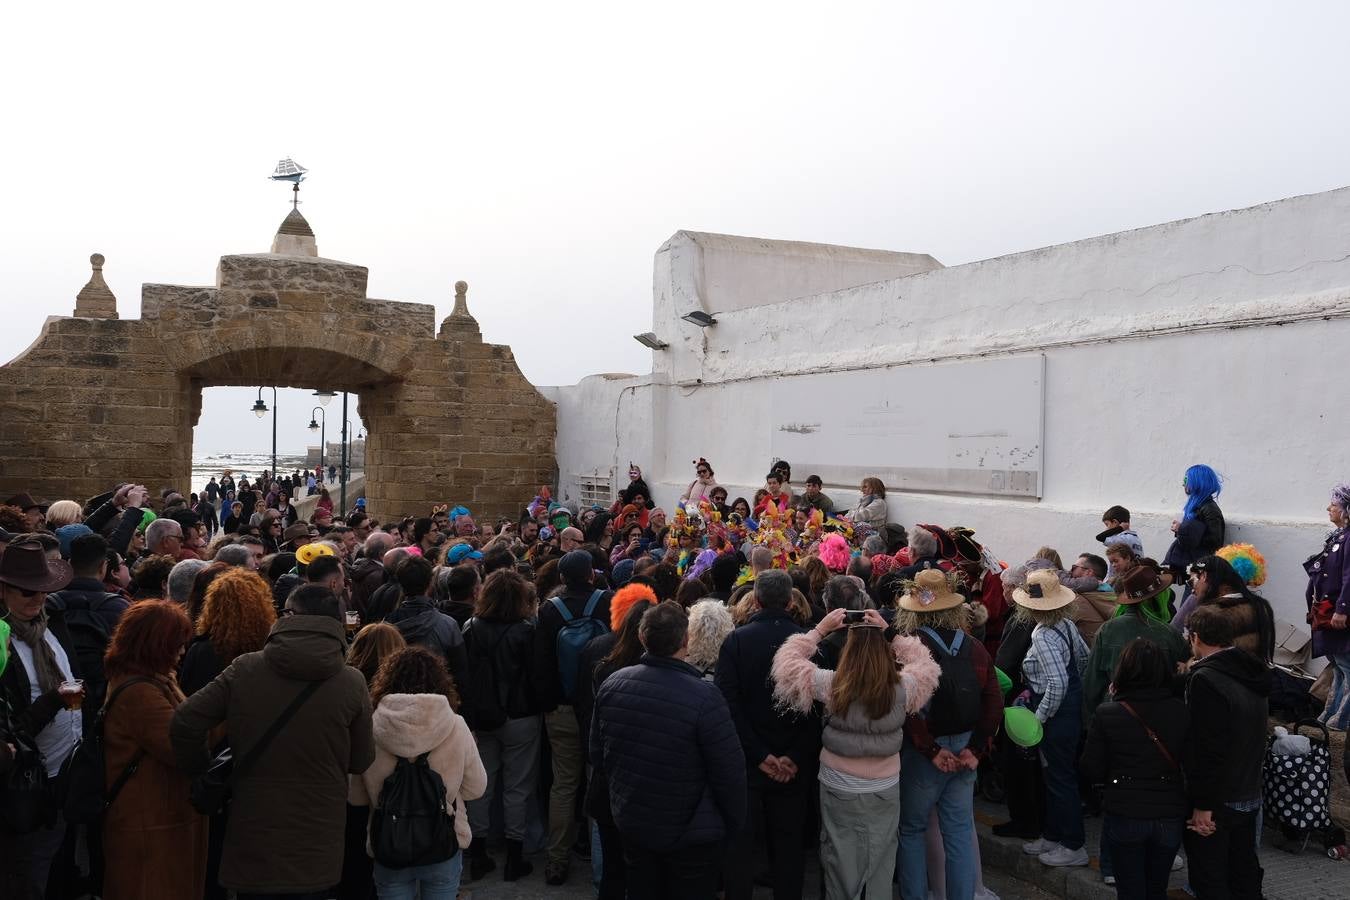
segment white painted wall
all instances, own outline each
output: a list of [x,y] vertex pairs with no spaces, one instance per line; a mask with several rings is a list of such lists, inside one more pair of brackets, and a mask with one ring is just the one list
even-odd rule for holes
[[[678,320],[701,283],[686,259],[673,266],[670,242],[656,255],[653,328],[672,347],[654,353],[654,375],[620,380],[591,377],[574,386],[546,389],[559,405],[558,458],[565,489],[568,473],[604,468],[622,477],[630,458],[641,465],[659,503],[669,506],[692,477],[691,459],[706,455],[733,496],[751,496],[771,461],[772,383],[780,390],[815,373],[1043,352],[1047,355],[1043,499],[1039,500],[910,493],[890,495],[893,521],[968,525],[1004,559],[1019,562],[1047,543],[1067,556],[1093,549],[1101,511],[1117,502],[1132,509],[1147,552],[1161,556],[1170,540],[1168,525],[1182,507],[1181,474],[1195,461],[1213,465],[1226,479],[1221,501],[1233,540],[1253,541],[1267,556],[1272,575],[1264,591],[1283,617],[1302,623],[1304,577],[1299,563],[1320,546],[1330,485],[1350,478],[1350,420],[1336,404],[1337,366],[1350,341],[1350,188],[809,296],[774,300],[748,293],[745,305],[720,312],[718,326],[702,330]],[[857,497],[855,484],[826,487],[840,506]]]

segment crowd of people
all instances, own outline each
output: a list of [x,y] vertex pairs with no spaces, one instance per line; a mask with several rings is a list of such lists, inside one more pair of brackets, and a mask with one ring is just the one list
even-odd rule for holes
[[[1110,506],[1069,567],[1053,547],[1009,564],[963,525],[895,524],[900,511],[879,478],[863,479],[856,504],[840,511],[814,475],[796,492],[789,464],[775,460],[760,492],[732,499],[703,458],[676,508],[659,509],[637,466],[612,508],[567,506],[543,489],[515,516],[480,522],[462,505],[381,523],[358,507],[340,520],[323,500],[307,523],[289,503],[296,479],[214,480],[198,495],[125,483],[98,497],[45,503],[21,493],[0,507],[0,891],[14,898],[454,898],[461,883],[492,877],[564,885],[582,857],[600,898],[749,898],[758,883],[783,900],[809,894],[807,859],[818,856],[823,897],[985,898],[973,813],[977,782],[996,776],[1006,788],[1009,820],[993,828],[1049,867],[1087,866],[1084,809],[1102,813],[1101,873],[1124,898],[1162,898],[1179,855],[1197,898],[1260,897],[1259,820],[1275,625],[1257,548],[1226,543],[1217,474],[1202,464],[1186,470],[1173,540],[1159,562],[1147,555],[1124,507]],[[1331,535],[1307,564],[1313,645],[1336,672],[1322,721],[1341,730],[1350,722],[1349,486],[1331,493]]]

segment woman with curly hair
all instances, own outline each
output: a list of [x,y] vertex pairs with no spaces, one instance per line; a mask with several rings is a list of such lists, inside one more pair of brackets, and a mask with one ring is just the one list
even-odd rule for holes
[[169,739],[169,723],[184,697],[173,672],[192,630],[183,608],[168,601],[143,601],[132,605],[120,618],[107,649],[104,666],[108,682],[108,699],[105,704],[104,741],[107,784],[112,785],[127,772],[131,772],[104,815],[102,826],[106,865],[102,896],[111,900],[137,900],[149,897],[201,897],[207,872],[207,820],[195,812],[188,801],[190,777],[178,769]]
[[169,573],[177,562],[172,556],[165,554],[143,556],[138,560],[133,571],[133,595],[137,600],[158,599],[165,599]]
[[[271,590],[264,579],[254,571],[229,566],[215,575],[205,593],[205,600],[196,624],[197,635],[189,646],[180,670],[180,678],[185,692],[190,695],[209,683],[240,655],[261,650],[276,619]],[[198,576],[207,574],[209,567]]]
[[[775,700],[782,707],[809,714],[815,703],[825,703],[828,712],[822,737],[819,773],[822,834],[821,858],[827,897],[891,896],[901,807],[900,798],[901,755],[906,717],[923,709],[937,686],[942,671],[917,637],[897,635],[875,610],[866,610],[861,621],[846,623],[847,610],[836,609],[812,630],[788,637],[775,654],[771,670]],[[822,637],[846,626],[850,630],[836,671],[821,669],[812,661]]]
[[[372,727],[376,748],[375,760],[352,785],[353,804],[370,803],[373,817],[378,814],[382,786],[393,773],[399,759],[413,759],[427,753],[429,766],[444,781],[446,804],[454,818],[455,840],[460,851],[470,846],[472,836],[464,802],[481,797],[486,786],[486,774],[469,727],[458,714],[459,697],[442,658],[420,647],[407,647],[389,656],[381,665],[372,685]],[[406,868],[391,868],[374,861],[374,880],[379,898],[404,898],[420,887],[421,898],[453,900],[458,892],[465,854],[448,845],[442,862]]]
[[697,601],[689,610],[687,662],[702,673],[705,680],[713,680],[722,643],[735,627],[730,613],[725,604],[715,598]]

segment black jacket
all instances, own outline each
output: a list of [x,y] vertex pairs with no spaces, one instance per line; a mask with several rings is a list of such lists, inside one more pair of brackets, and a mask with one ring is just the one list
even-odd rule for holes
[[721,693],[689,665],[679,660],[645,655],[640,663],[611,674],[599,689],[590,741],[592,763],[599,775],[607,779],[614,822],[623,834],[625,843],[658,852],[721,842],[740,832],[746,818],[746,777],[736,731]]
[[818,759],[821,727],[816,716],[784,711],[775,706],[770,670],[774,655],[788,637],[804,632],[784,610],[762,610],[726,638],[721,649],[714,681],[726,700],[745,754],[745,765],[759,777],[758,766],[769,755],[790,757],[800,770],[809,770]]
[[576,695],[573,706],[578,722],[583,760],[588,763],[589,735],[594,710],[595,696],[604,680],[613,671],[609,666],[602,667],[602,660],[614,649],[618,636],[617,632],[608,632],[597,636],[587,643],[580,657]]
[[106,680],[104,676],[103,658],[114,630],[122,614],[130,605],[129,601],[117,594],[109,593],[98,578],[76,577],[65,589],[49,594],[45,602],[48,613],[61,612],[87,685],[83,709],[88,709],[84,717],[87,724],[92,723],[93,716],[102,705],[106,690]]
[[1176,535],[1163,560],[1164,567],[1185,569],[1202,557],[1213,554],[1224,545],[1225,523],[1222,513],[1216,501],[1211,498],[1199,506],[1191,519],[1181,523]]
[[1186,701],[1190,714],[1190,733],[1185,764],[1188,791],[1194,808],[1211,811],[1225,803],[1255,799],[1261,795],[1262,765],[1265,751],[1270,671],[1264,662],[1238,648],[1229,648],[1215,653],[1193,664],[1186,692]]
[[509,719],[521,718],[536,714],[538,710],[533,694],[534,680],[531,673],[535,624],[533,620],[507,622],[473,617],[468,620],[462,632],[467,663],[468,654],[480,652],[493,654],[492,676],[488,684],[473,683],[473,678],[458,683],[461,694],[483,692],[487,696],[495,696]]
[[131,507],[125,508],[116,526],[109,531],[109,525],[118,513],[118,508],[109,500],[98,507],[85,519],[84,524],[96,533],[102,534],[107,538],[110,548],[125,556],[135,533],[142,521],[144,513],[141,508]]
[[[563,698],[557,654],[557,637],[564,624],[563,618],[551,600],[541,602],[534,642],[534,660],[535,696],[542,712],[551,712],[561,705],[575,701]],[[569,587],[558,597],[575,617],[581,617],[590,598],[598,586],[586,585],[578,588]],[[608,628],[610,619],[609,605],[613,592],[603,591],[592,617],[598,619]]]
[[[1112,814],[1135,819],[1180,818],[1191,812],[1179,766],[1184,758],[1188,733],[1189,716],[1185,703],[1164,686],[1159,689],[1130,692],[1103,703],[1098,707],[1089,729],[1080,766],[1081,775],[1088,784],[1104,784],[1104,810]],[[1121,701],[1127,702],[1155,733],[1177,764],[1173,765],[1153,742],[1142,724],[1126,710]]]
[[190,696],[214,680],[225,668],[212,646],[209,635],[197,635],[191,641],[180,665],[178,675],[179,685],[185,695]]
[[430,597],[421,596],[405,599],[384,621],[397,627],[408,645],[424,647],[443,657],[457,687],[466,684],[468,668],[463,636],[459,627],[452,618],[437,610]]
[[[31,684],[24,666],[15,653],[11,652],[10,660],[0,678],[0,690],[4,695],[12,714],[10,721],[11,726],[34,739],[64,707],[64,702],[55,690],[41,694],[35,699],[30,700]],[[79,658],[70,634],[66,627],[63,612],[48,612],[48,629],[65,651],[74,676],[79,679],[84,677]]]
[[995,665],[1013,681],[1013,687],[1009,694],[1014,695],[1019,693],[1026,687],[1022,673],[1022,663],[1030,649],[1031,637],[1035,627],[1035,622],[1018,617],[1010,619],[1004,629],[995,659]]

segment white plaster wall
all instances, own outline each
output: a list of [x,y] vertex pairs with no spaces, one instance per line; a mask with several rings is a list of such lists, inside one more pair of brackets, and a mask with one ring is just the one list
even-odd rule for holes
[[[1170,541],[1169,524],[1182,507],[1181,475],[1192,462],[1208,462],[1226,478],[1221,500],[1231,539],[1255,542],[1270,562],[1271,577],[1264,591],[1283,618],[1302,623],[1304,577],[1299,563],[1321,546],[1328,488],[1350,477],[1350,420],[1336,404],[1336,367],[1350,341],[1350,190],[1343,189],[818,295],[732,310],[708,330],[676,322],[697,285],[658,253],[654,283],[655,330],[671,343],[651,378],[598,383],[594,378],[553,391],[559,402],[558,461],[562,473],[640,463],[659,503],[669,508],[692,476],[691,459],[706,455],[733,496],[753,494],[770,462],[770,378],[791,380],[808,373],[1002,354],[1047,353],[1043,500],[893,493],[892,521],[967,524],[1005,560],[1016,563],[1047,543],[1068,556],[1094,549],[1101,511],[1115,502],[1131,508],[1148,553],[1161,556]],[[842,508],[856,498],[856,485],[829,485],[826,490]]]

